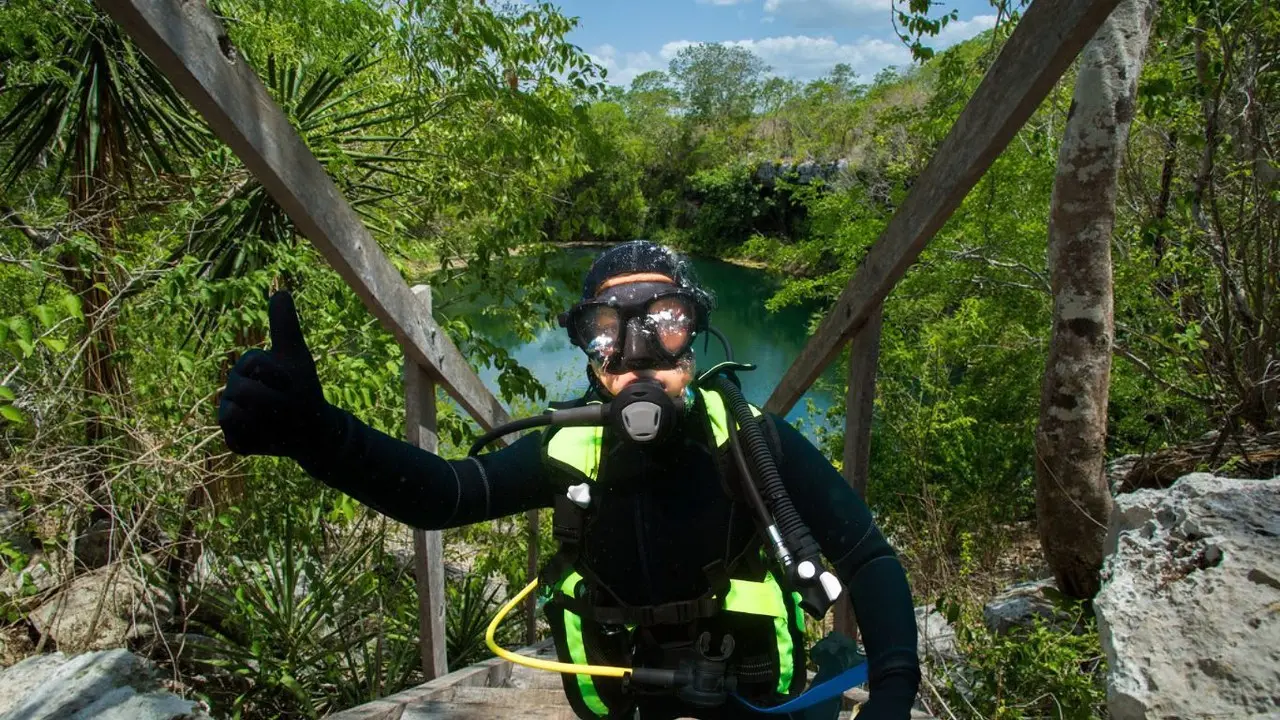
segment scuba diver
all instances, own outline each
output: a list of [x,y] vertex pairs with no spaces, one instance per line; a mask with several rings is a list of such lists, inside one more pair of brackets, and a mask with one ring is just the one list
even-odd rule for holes
[[[558,318],[573,344],[586,354],[589,389],[583,397],[485,434],[464,459],[450,461],[369,427],[350,413],[326,402],[289,293],[277,293],[270,300],[271,349],[245,352],[230,372],[217,417],[232,452],[290,457],[313,477],[391,518],[419,529],[445,529],[550,506],[558,549],[537,578],[559,660],[583,672],[560,670],[567,699],[579,717],[815,718],[806,688],[805,613],[820,619],[844,591],[849,593],[865,648],[869,698],[857,715],[864,720],[907,720],[920,682],[913,604],[905,572],[862,500],[817,448],[782,418],[756,409],[743,400],[736,374],[752,367],[728,361],[695,376],[694,340],[707,333],[725,340],[709,323],[713,300],[697,283],[687,261],[651,241],[632,241],[602,252],[584,278],[581,300]],[[479,452],[498,435],[544,425],[496,451]],[[827,693],[822,717],[835,718],[846,684]],[[612,675],[586,672],[587,665],[618,671]]]

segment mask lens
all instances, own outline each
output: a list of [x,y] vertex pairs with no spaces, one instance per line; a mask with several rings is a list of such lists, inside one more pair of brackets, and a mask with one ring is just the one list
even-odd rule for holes
[[679,355],[687,346],[691,339],[694,325],[694,311],[684,299],[676,297],[659,298],[649,305],[647,314],[648,324],[666,352]]
[[584,349],[590,357],[605,362],[619,350],[619,333],[620,319],[616,310],[607,306],[585,306],[578,314],[576,322],[576,332],[584,345]]

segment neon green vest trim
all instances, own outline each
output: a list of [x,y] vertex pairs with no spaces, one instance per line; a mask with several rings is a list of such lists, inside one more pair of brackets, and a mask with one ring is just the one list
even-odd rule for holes
[[[722,397],[718,393],[699,390],[706,406],[717,448],[723,447],[728,441],[729,416]],[[759,417],[762,413],[753,404],[750,408],[754,417]]]
[[[565,610],[564,615],[564,623],[569,653],[573,663],[583,665],[588,664],[585,647],[582,636],[582,623],[580,615]],[[583,674],[575,675],[579,690],[586,705],[591,711],[601,716],[608,715],[608,707],[598,693],[591,676]],[[583,577],[576,572],[572,572],[561,585],[561,591],[571,597],[576,597],[576,587]]]
[[777,592],[777,584],[770,573],[763,582],[731,579],[729,591],[725,597],[724,609],[735,612],[785,618],[787,617],[787,611],[781,594]]
[[[789,614],[783,590],[771,573],[767,573],[764,582],[732,579],[723,607],[723,611],[772,617],[779,657],[779,675],[777,691],[785,696],[789,691],[795,674],[794,661],[794,644],[788,621]],[[602,427],[565,427],[554,434],[547,448],[548,456],[574,469],[593,483],[597,480],[603,433]],[[698,389],[705,404],[717,449],[727,444],[730,418],[720,394]],[[565,609],[564,616],[569,655],[575,663],[586,664],[586,653],[582,638],[582,624],[579,616]],[[601,715],[607,715],[608,709],[595,687],[590,675],[575,675],[579,689],[588,708]],[[561,591],[573,598],[581,576],[575,571],[561,584]],[[796,630],[803,634],[803,618],[798,609],[799,594],[792,594]],[[752,416],[759,417],[763,412],[751,405]]]
[[548,447],[549,456],[579,471],[591,481],[595,482],[598,471],[603,432],[603,427],[564,427],[552,437]]
[[[787,623],[788,613],[781,588],[770,571],[763,582],[732,579],[723,607],[723,611],[772,616],[779,656],[779,667],[778,692],[784,695],[788,692],[794,672],[794,644]],[[797,601],[800,595],[794,594]]]

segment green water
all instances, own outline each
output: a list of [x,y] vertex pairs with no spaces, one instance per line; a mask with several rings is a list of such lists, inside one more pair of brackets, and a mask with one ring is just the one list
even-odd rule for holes
[[[810,310],[794,307],[771,313],[764,305],[781,283],[768,273],[715,260],[694,258],[692,262],[701,284],[715,295],[717,306],[711,317],[712,325],[724,333],[731,343],[736,361],[754,363],[758,369],[740,375],[745,396],[752,404],[763,405],[775,386],[802,349],[806,340]],[[455,304],[448,312],[465,314],[473,329],[505,349],[547,387],[548,399],[559,400],[580,396],[587,389],[584,354],[569,343],[561,327],[544,327],[531,342],[522,341],[512,333],[504,333],[502,326],[469,309],[492,301],[483,297],[475,304]],[[562,251],[557,260],[571,277],[581,278],[598,250],[575,248]],[[790,421],[807,416],[807,399],[812,399],[820,412],[826,410],[833,400],[829,393],[811,389],[787,416]],[[705,348],[702,338],[697,343],[697,366],[705,369],[724,359],[724,351],[713,336]],[[566,308],[580,296],[580,285],[556,284]],[[486,386],[496,394],[498,389],[496,368],[484,367],[479,373]],[[442,300],[453,294],[447,287],[441,290]],[[809,423],[804,424],[808,435],[812,430]]]

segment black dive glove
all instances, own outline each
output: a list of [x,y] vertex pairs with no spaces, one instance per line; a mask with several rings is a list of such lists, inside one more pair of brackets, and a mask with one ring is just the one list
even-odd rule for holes
[[231,369],[218,409],[218,421],[229,449],[240,455],[268,455],[302,459],[322,448],[332,448],[340,439],[343,413],[325,401],[313,359],[305,343],[291,294],[287,291],[279,291],[270,298],[268,310],[271,350],[253,349],[244,354]]

